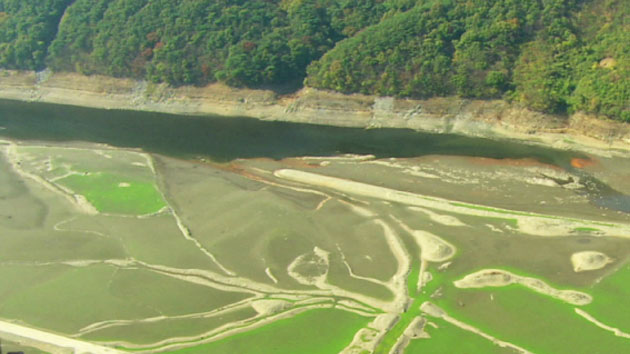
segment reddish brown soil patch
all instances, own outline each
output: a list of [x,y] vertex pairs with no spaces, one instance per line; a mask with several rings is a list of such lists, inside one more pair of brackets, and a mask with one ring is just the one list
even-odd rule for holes
[[573,158],[572,160],[571,158],[571,166],[582,169],[583,168],[593,166],[597,164],[598,163],[594,160],[590,159],[577,158]]
[[480,166],[504,166],[527,167],[542,167],[554,169],[562,169],[559,167],[554,165],[543,163],[537,160],[532,158],[516,159],[498,159],[482,157],[471,157],[467,159],[473,164]]
[[286,158],[281,160],[281,161],[284,166],[288,166],[294,168],[320,168],[321,166],[318,162],[308,161],[303,159],[293,158]]

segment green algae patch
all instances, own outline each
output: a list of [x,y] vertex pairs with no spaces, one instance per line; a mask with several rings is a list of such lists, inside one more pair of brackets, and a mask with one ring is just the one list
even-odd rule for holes
[[574,231],[580,233],[588,233],[600,231],[600,230],[596,228],[586,227],[577,227],[579,228],[575,228]]
[[165,202],[155,183],[155,175],[150,157],[141,153],[123,150],[105,149],[93,149],[65,147],[19,146],[11,149],[8,153],[16,168],[29,174],[41,177],[43,181],[61,186],[67,192],[83,196],[97,211],[105,213],[129,215],[142,215],[155,213],[166,206]]
[[56,182],[72,190],[76,193],[84,196],[99,212],[115,214],[123,214],[140,215],[156,213],[167,205],[153,182],[136,180],[113,174],[100,172],[96,173],[75,174],[62,178]]
[[372,319],[336,309],[322,309],[320,310],[310,310],[287,319],[279,320],[259,328],[246,332],[234,335],[218,341],[190,348],[174,351],[173,353],[182,354],[205,353],[222,353],[291,354],[295,353],[308,354],[319,354],[338,353],[350,344],[356,332],[367,325]]
[[[429,318],[429,324],[425,325],[424,329],[431,338],[425,338],[415,339],[411,341],[405,350],[405,354],[422,354],[426,353],[439,354],[464,353],[484,353],[491,354],[516,353],[512,349],[500,347],[489,340],[482,337],[474,333],[469,332],[455,326],[439,318]],[[435,324],[435,328],[432,324]]]
[[389,353],[391,349],[396,343],[405,330],[413,320],[415,317],[420,315],[420,302],[417,297],[417,286],[420,275],[420,262],[416,260],[412,265],[411,271],[407,279],[407,286],[409,295],[414,298],[413,302],[407,311],[401,314],[401,316],[397,323],[386,334],[382,341],[380,342],[375,351],[376,354],[384,354]]
[[514,218],[509,218],[489,217],[481,217],[485,220],[492,223],[497,225],[498,226],[507,226],[505,225],[512,227],[513,229],[517,229],[519,228],[518,219]]
[[614,273],[606,277],[592,287],[588,291],[594,296],[594,302],[582,309],[600,321],[607,325],[618,328],[623,332],[630,333],[630,317],[627,311],[630,307],[630,264],[626,264]]
[[599,328],[584,319],[575,312],[576,307],[546,296],[537,294],[521,287],[506,287],[478,290],[460,290],[449,292],[449,298],[437,302],[449,315],[499,339],[519,346],[535,353],[609,353],[630,351],[630,341]]

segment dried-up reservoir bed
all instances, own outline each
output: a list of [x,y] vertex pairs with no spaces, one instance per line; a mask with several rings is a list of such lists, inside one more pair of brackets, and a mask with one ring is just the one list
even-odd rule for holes
[[0,338],[49,351],[221,353],[329,353],[512,352],[557,353],[630,351],[630,292],[630,215],[611,207],[627,198],[623,181],[630,158],[615,154],[576,154],[580,164],[572,160],[572,152],[531,151],[530,157],[458,153],[452,145],[442,154],[437,146],[428,154],[347,154],[343,147],[267,156],[239,152],[227,160],[189,150],[171,154],[143,145],[124,148],[90,142],[20,139],[10,136],[0,144]]

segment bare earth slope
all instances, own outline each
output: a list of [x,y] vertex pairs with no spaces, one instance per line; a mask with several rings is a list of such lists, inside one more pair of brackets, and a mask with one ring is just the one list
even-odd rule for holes
[[499,100],[466,100],[455,98],[436,98],[425,100],[411,100],[359,95],[347,95],[305,88],[293,94],[281,95],[265,90],[235,89],[219,84],[214,84],[204,87],[185,86],[177,88],[125,79],[64,73],[0,71],[0,98],[17,100],[46,102],[98,108],[135,110],[197,115],[245,116],[259,119],[298,122],[328,125],[372,128],[377,127],[407,128],[424,131],[496,138],[511,138],[553,146],[557,148],[585,150],[599,148],[630,150],[630,125],[606,120],[578,113],[566,118],[537,113]]

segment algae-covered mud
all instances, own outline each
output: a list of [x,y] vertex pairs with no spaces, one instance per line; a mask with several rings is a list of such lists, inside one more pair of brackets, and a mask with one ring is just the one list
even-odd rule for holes
[[490,140],[421,134],[405,130],[361,130],[214,118],[194,118],[7,103],[0,104],[0,279],[0,337],[6,345],[26,352],[161,353],[628,353],[630,349],[630,206],[630,157],[616,151],[571,152]]

